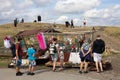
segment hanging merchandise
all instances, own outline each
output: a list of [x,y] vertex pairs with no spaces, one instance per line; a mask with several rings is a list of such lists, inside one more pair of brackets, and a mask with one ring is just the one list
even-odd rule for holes
[[10,48],[11,47],[10,42],[10,37],[6,36],[4,38],[4,47],[6,48]]
[[60,36],[58,34],[57,37],[58,41],[61,40]]
[[37,38],[39,45],[40,49],[45,50],[46,48],[46,43],[45,38],[42,32],[38,34],[37,33]]

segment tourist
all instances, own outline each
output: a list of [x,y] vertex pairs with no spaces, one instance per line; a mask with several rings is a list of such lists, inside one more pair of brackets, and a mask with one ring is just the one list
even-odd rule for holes
[[[90,45],[91,41],[89,39],[87,41],[86,39],[81,48],[80,55],[81,61],[80,65],[80,69],[79,73],[85,72],[83,73],[88,73],[88,62],[92,61],[91,60],[91,43]],[[83,67],[84,65],[84,69],[83,71]]]
[[60,62],[60,66],[59,70],[63,70],[64,66],[63,62],[64,64],[64,54],[65,46],[63,42],[62,41],[59,45],[59,54]]
[[11,46],[10,49],[12,54],[12,58],[15,59],[16,55],[16,51],[15,44],[15,39],[11,38],[10,41]]
[[20,76],[24,73],[20,72],[20,68],[22,63],[22,57],[23,53],[22,48],[20,44],[21,39],[22,40],[19,36],[18,41],[18,43],[17,41],[15,47],[16,45],[16,76]]
[[[92,49],[94,61],[95,61],[96,68],[98,73],[103,71],[103,68],[101,60],[102,62],[102,54],[105,50],[105,43],[100,37],[100,35],[97,35],[97,37],[95,41],[93,43]],[[100,70],[99,68],[100,66]]]
[[34,71],[36,64],[35,59],[37,58],[35,56],[36,52],[34,48],[33,49],[33,45],[30,45],[30,46],[27,51],[28,55],[29,65],[29,69],[27,70],[29,70],[27,74],[28,75],[34,75],[35,74]]
[[57,38],[53,38],[52,41],[51,45],[50,43],[50,48],[49,49],[50,53],[53,63],[53,69],[51,70],[55,71],[56,69],[56,63],[58,59],[59,48],[58,47],[59,45],[57,43]]

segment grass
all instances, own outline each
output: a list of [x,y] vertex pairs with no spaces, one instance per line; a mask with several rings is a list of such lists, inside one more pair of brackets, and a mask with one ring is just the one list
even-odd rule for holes
[[[17,27],[13,27],[15,26],[12,24],[8,24],[0,25],[0,47],[3,47],[4,44],[3,43],[4,37],[10,35],[8,36],[12,36],[16,34],[21,31],[26,30],[30,30],[35,29],[46,28],[54,26],[52,25],[54,24],[46,23],[20,23],[20,25],[19,23]],[[58,26],[62,28],[63,27],[65,26],[58,24],[57,25],[56,27],[58,27]]]
[[108,27],[107,29],[106,27],[104,31],[108,34],[108,35],[119,38],[120,40],[120,27]]
[[[55,25],[48,23],[21,23],[23,24],[18,24],[18,27],[14,27],[13,24],[10,24],[0,25],[0,47],[3,47],[4,43],[3,45],[4,36],[10,35],[11,36],[15,35],[16,34],[20,31],[25,30],[40,29],[41,28],[52,27]],[[120,27],[116,27],[112,26],[114,27],[105,27],[104,30],[107,35],[115,37],[119,39],[120,39]],[[0,57],[0,67],[7,67],[8,63],[10,63],[11,59],[8,59]],[[69,32],[73,29],[67,28],[67,30],[63,28],[65,28],[65,25],[57,24],[55,28],[57,28],[59,30],[64,31],[62,32],[67,31]],[[89,27],[85,28],[78,28],[74,29],[74,32],[80,30],[91,30],[91,28]],[[112,54],[104,54],[104,57],[111,56],[112,55],[119,54],[117,53],[112,52]],[[39,69],[42,67],[43,67],[45,66],[40,66],[42,65],[36,67]],[[98,28],[100,27],[96,27],[94,28]]]
[[120,52],[118,52],[110,51],[110,54],[109,54],[105,52],[103,53],[103,57],[107,57],[112,56],[119,54],[120,54]]
[[9,64],[11,60],[9,59],[11,58],[6,58],[0,57],[0,68],[4,68],[8,67],[8,62]]

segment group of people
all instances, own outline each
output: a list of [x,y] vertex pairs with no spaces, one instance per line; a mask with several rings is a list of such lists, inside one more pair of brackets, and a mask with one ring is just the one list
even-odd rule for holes
[[[82,44],[80,54],[81,61],[80,65],[80,69],[79,73],[84,73],[82,72],[87,73],[88,73],[88,63],[91,62],[93,56],[93,59],[95,63],[96,69],[98,73],[103,72],[102,59],[102,54],[105,50],[105,43],[100,37],[100,35],[97,35],[97,37],[95,41],[94,41],[92,45],[90,40],[84,40],[86,41]],[[83,68],[84,65],[84,70]]]
[[[79,53],[81,61],[80,64],[80,68],[79,73],[88,73],[88,63],[92,61],[93,62],[95,62],[96,69],[98,73],[103,72],[102,59],[102,54],[105,50],[105,42],[102,40],[100,35],[97,35],[97,37],[95,41],[94,40],[92,44],[90,39],[89,39],[82,41],[84,42],[79,45],[81,45],[80,48],[80,53]],[[62,48],[60,48],[60,44],[57,43],[57,39],[55,38],[53,38],[52,43],[51,45],[50,43],[50,54],[52,58],[53,64],[53,71],[57,70],[56,69],[56,63],[59,56],[60,59],[60,69],[63,69],[64,53],[63,48],[64,50],[65,46]]]
[[49,48],[50,46],[49,51],[49,53],[52,59],[53,63],[53,69],[51,70],[55,71],[56,69],[56,63],[58,59],[59,56],[60,60],[60,69],[58,70],[62,70],[63,68],[64,56],[64,52],[65,46],[62,42],[58,44],[57,42],[57,38],[53,38],[51,43],[50,44]]
[[[91,41],[92,40],[87,39],[89,40],[84,40],[82,45],[81,43],[80,46],[81,44],[80,49],[80,53],[79,53],[81,61],[80,64],[80,68],[79,73],[88,73],[89,69],[88,71],[88,63],[92,60],[92,56],[90,55],[93,55],[93,59],[95,63],[96,67],[96,69],[98,73],[103,71],[102,60],[102,54],[105,50],[105,43],[100,37],[100,35],[97,35],[97,37],[95,41],[94,40],[92,44]],[[62,42],[61,43],[59,42],[58,44],[57,39],[58,38],[53,38],[50,44],[49,43],[49,47],[46,52],[48,52],[52,59],[53,65],[53,66],[52,70],[54,71],[56,70],[56,66],[58,58],[59,56],[60,62],[60,66],[59,70],[63,70],[64,66],[63,63],[65,58],[64,55],[64,50],[66,45]],[[20,76],[24,73],[20,72],[20,68],[22,63],[22,59],[23,51],[21,44],[22,40],[22,38],[18,38],[18,39],[14,47],[15,47],[15,51],[14,49],[15,54],[14,56],[16,60],[16,76]],[[29,66],[27,75],[32,75],[36,74],[34,72],[36,64],[35,60],[36,58],[36,53],[37,51],[35,50],[33,45],[30,45],[28,49],[26,50],[29,62]],[[94,54],[91,54],[92,53]]]
[[27,54],[29,62],[29,67],[27,75],[34,75],[34,73],[33,73],[36,63],[35,61],[36,57],[35,58],[36,51],[33,46],[34,45],[30,45],[30,46],[26,51],[25,48],[24,44],[25,46],[25,44],[22,38],[20,37],[18,37],[17,40],[15,40],[11,38],[10,42],[11,46],[10,48],[12,53],[12,57],[15,61],[16,59],[16,76],[21,76],[23,74],[20,70],[21,64],[22,64],[22,60],[23,56],[26,56],[23,54],[27,52]]
[[[29,45],[28,49],[26,51],[24,46],[25,44],[22,38],[20,37],[18,37],[17,40],[15,40],[11,39],[10,41],[11,47],[10,47],[12,54],[12,58],[16,60],[16,76],[20,76],[24,74],[20,71],[20,68],[22,64],[22,60],[23,56],[26,56],[23,54],[27,52],[27,58],[29,62],[29,66],[27,75],[32,75],[36,74],[34,72],[36,64],[36,60],[35,62],[37,54],[37,50],[35,49],[33,45]],[[53,63],[53,71],[57,70],[56,69],[56,62],[58,58],[58,54],[56,54],[60,52],[60,56],[59,54],[61,63],[61,68],[59,69],[63,69],[64,56],[64,52],[63,51],[64,47],[63,47],[64,45],[62,43],[59,45],[55,42],[57,42],[57,38],[53,38],[51,43],[49,45],[48,51],[45,52],[48,52],[52,59]],[[59,48],[57,47],[59,46]]]

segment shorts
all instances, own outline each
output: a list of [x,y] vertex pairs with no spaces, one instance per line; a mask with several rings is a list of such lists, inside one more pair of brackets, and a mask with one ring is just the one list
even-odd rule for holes
[[60,52],[60,53],[59,57],[61,62],[62,61],[64,60],[64,52]]
[[90,62],[90,60],[89,60],[84,57],[82,57],[81,59],[81,63],[82,62],[86,61],[84,62]]
[[58,54],[56,53],[52,54],[51,55],[52,61],[57,61],[58,57]]
[[19,67],[21,66],[22,62],[22,58],[20,56],[19,58],[16,62],[16,66]]
[[33,61],[29,60],[29,66],[36,66],[36,64],[35,60],[31,60]]
[[[82,52],[80,51],[79,55],[80,55],[81,62],[85,62],[83,61],[87,62],[91,62],[91,58],[92,60],[91,55],[90,53],[88,54],[84,57]],[[84,50],[85,54],[88,50]]]
[[101,62],[102,58],[102,54],[97,53],[93,53],[93,57],[95,62]]

